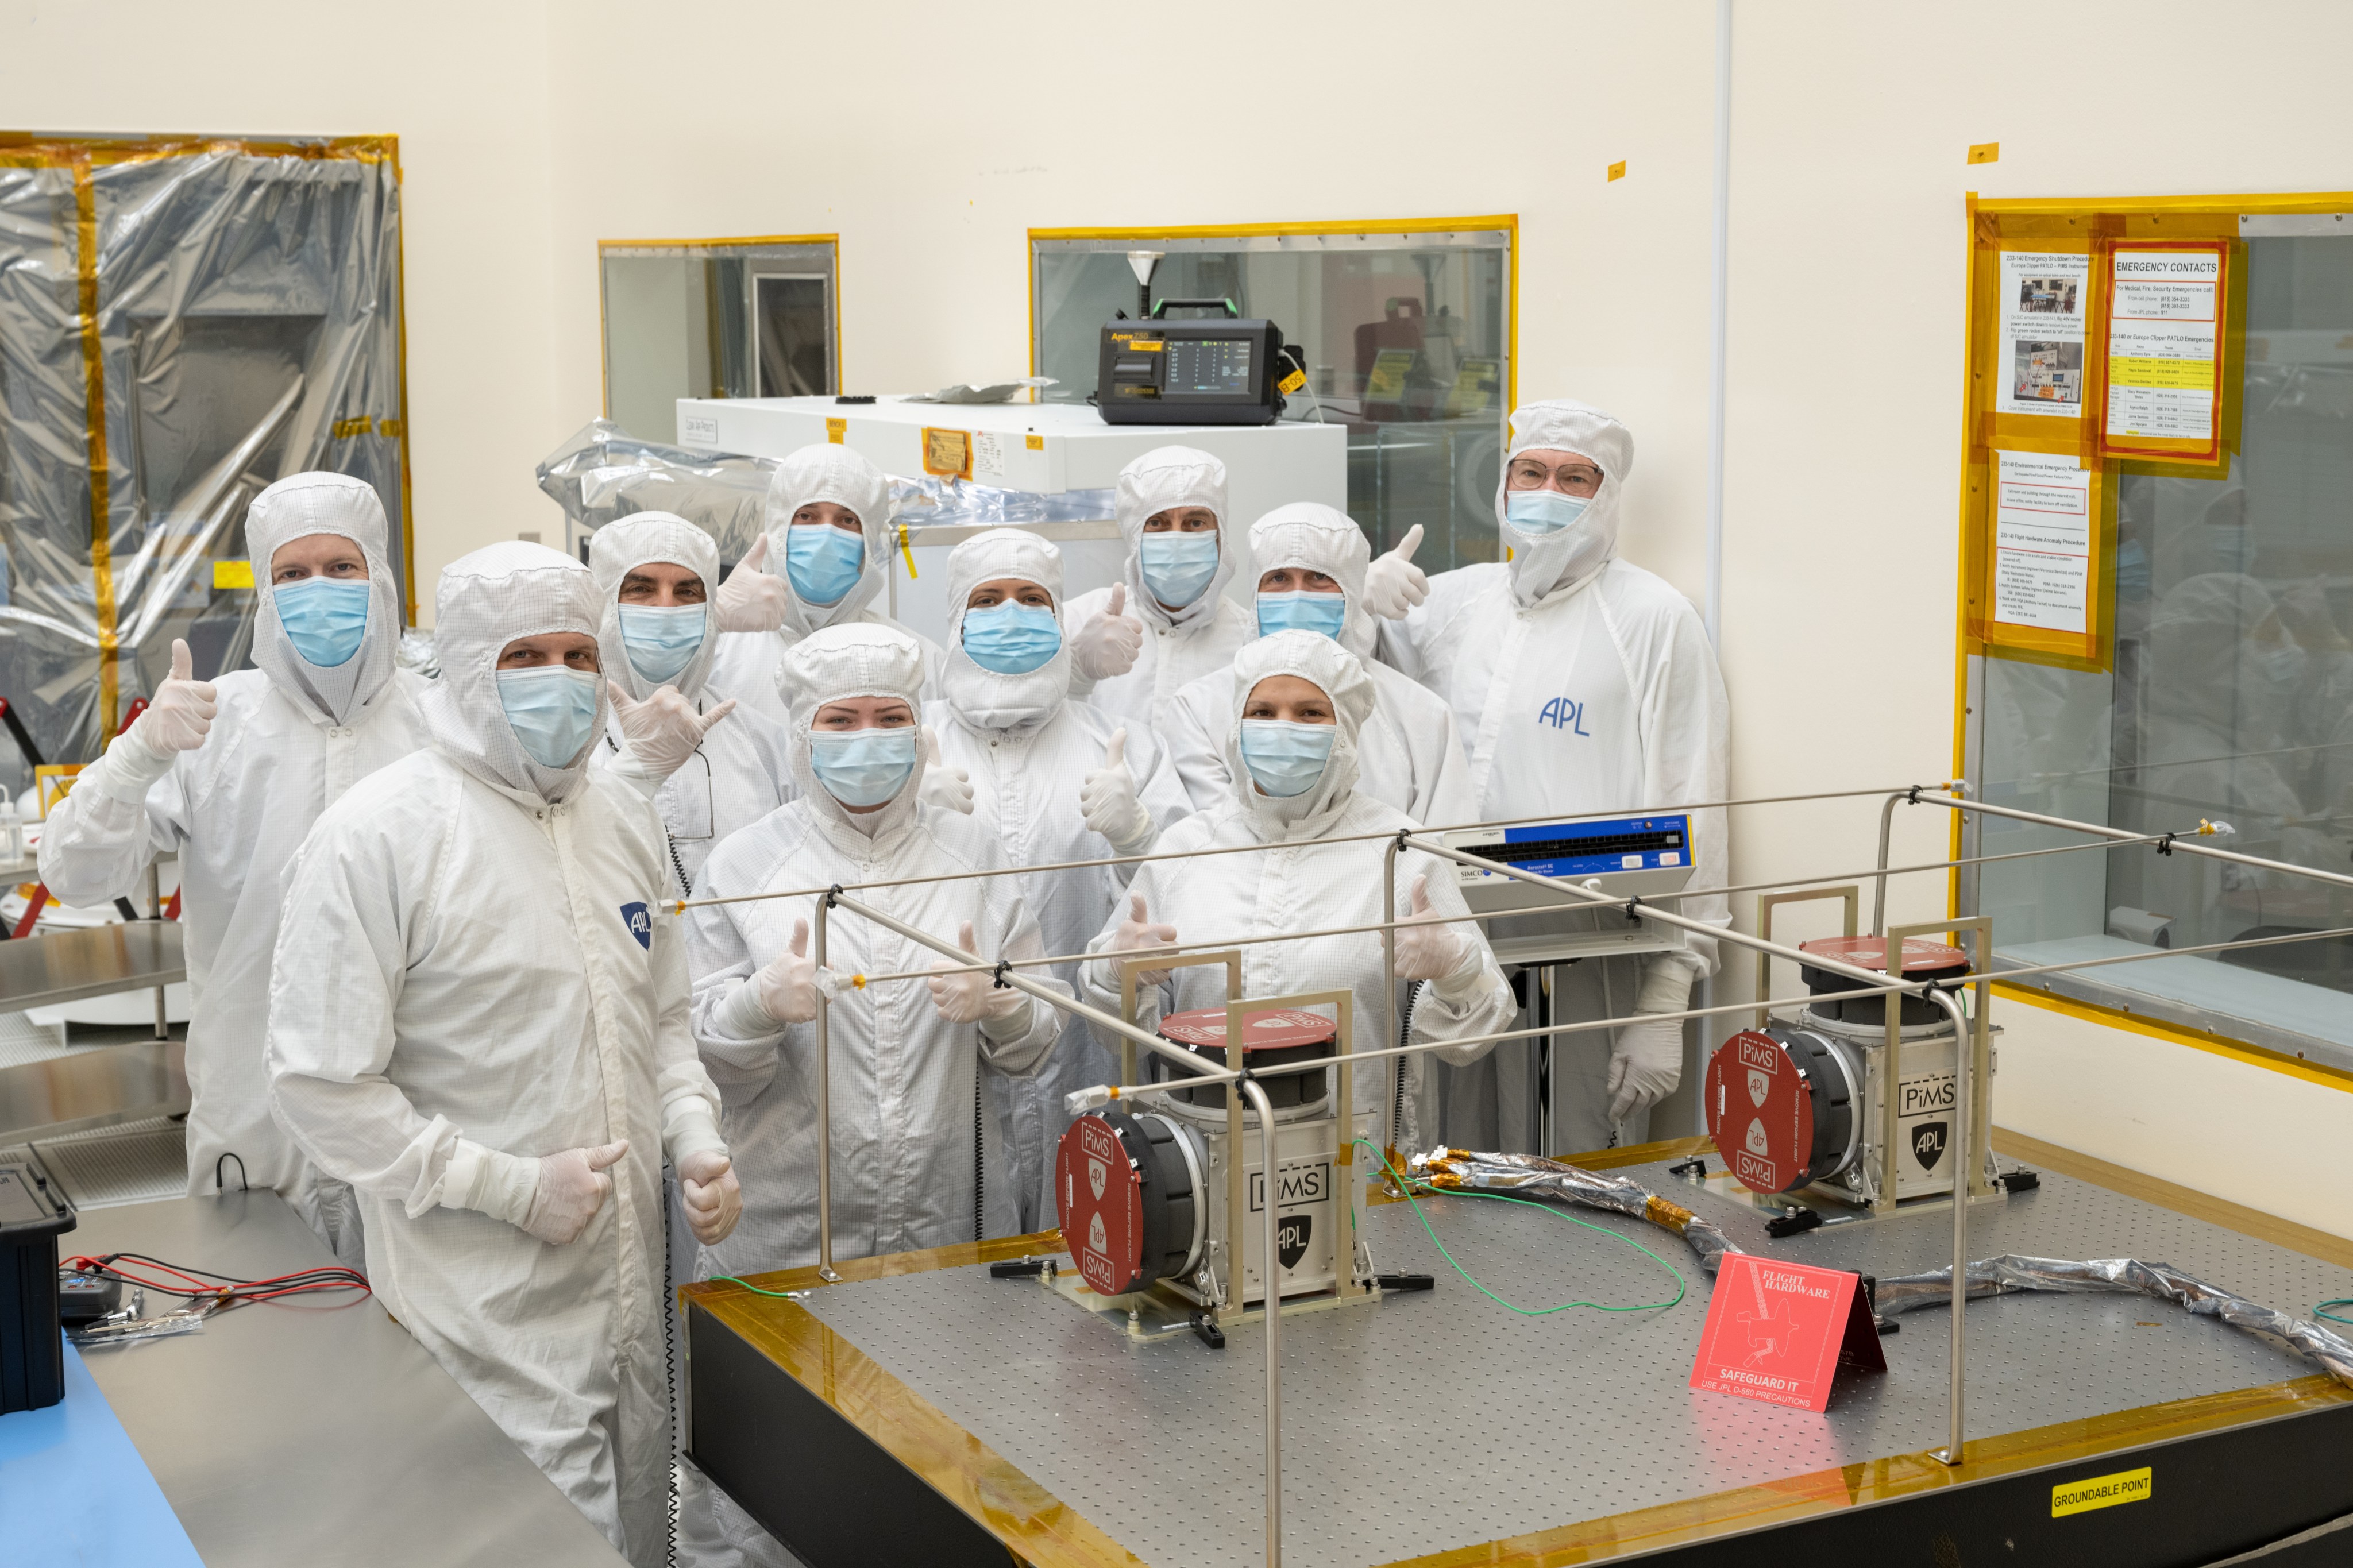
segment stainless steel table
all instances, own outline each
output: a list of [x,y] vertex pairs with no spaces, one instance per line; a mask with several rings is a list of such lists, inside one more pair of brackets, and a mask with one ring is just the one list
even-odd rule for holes
[[0,1011],[20,1011],[121,992],[160,987],[187,978],[180,923],[170,921],[138,921],[73,930],[58,930],[16,941],[0,942]]
[[[193,1334],[85,1354],[86,1363],[207,1565],[368,1563],[615,1565],[625,1561],[373,1298],[338,1308],[325,1296],[237,1307]],[[135,1205],[89,1212],[59,1242],[63,1252],[136,1251],[220,1272],[256,1279],[332,1261],[327,1250],[273,1192]],[[146,1310],[152,1316],[169,1307],[151,1292]]]

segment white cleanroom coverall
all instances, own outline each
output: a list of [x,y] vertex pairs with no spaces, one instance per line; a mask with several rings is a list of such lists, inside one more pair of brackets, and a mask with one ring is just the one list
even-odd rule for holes
[[[1164,736],[1166,706],[1184,685],[1229,663],[1236,650],[1257,636],[1253,616],[1224,594],[1227,585],[1248,563],[1239,559],[1241,535],[1228,513],[1226,466],[1209,454],[1181,446],[1149,451],[1120,470],[1115,489],[1115,518],[1125,546],[1124,615],[1140,620],[1145,629],[1135,661],[1127,673],[1092,683],[1074,670],[1071,696]],[[1143,575],[1140,555],[1146,521],[1158,512],[1185,507],[1204,507],[1218,517],[1219,560],[1216,574],[1198,597],[1176,611],[1167,610],[1151,593]],[[1066,624],[1075,632],[1108,607],[1111,590],[1105,587],[1080,595],[1065,607]]]
[[[1395,909],[1384,915],[1384,839],[1318,846],[1324,839],[1417,827],[1404,814],[1355,790],[1357,738],[1376,702],[1370,682],[1355,656],[1319,633],[1292,630],[1253,642],[1235,658],[1235,697],[1225,729],[1229,768],[1244,784],[1214,808],[1186,819],[1163,834],[1156,848],[1165,853],[1260,845],[1259,852],[1145,862],[1131,883],[1150,923],[1174,925],[1177,942],[1202,942],[1359,925],[1409,914],[1415,880],[1423,878],[1430,910],[1444,917],[1468,913],[1451,865],[1415,849],[1397,857]],[[1406,987],[1388,972],[1378,931],[1241,946],[1242,994],[1257,998],[1345,989],[1353,994],[1353,1049],[1368,1051],[1385,1046],[1383,993],[1394,987],[1399,1021],[1408,1017]],[[1314,786],[1289,799],[1268,796],[1252,784],[1240,754],[1241,712],[1252,689],[1273,675],[1301,676],[1331,697],[1339,721],[1331,755]],[[1482,937],[1469,922],[1445,928],[1465,938],[1461,967],[1422,985],[1410,1008],[1412,1042],[1489,1034],[1509,1026],[1514,999]],[[1350,1093],[1356,1109],[1375,1112],[1375,1136],[1387,1136],[1388,1113],[1402,1103],[1399,1147],[1423,1147],[1429,1113],[1427,1054],[1356,1066]],[[1138,1024],[1152,1030],[1166,1014],[1227,1002],[1222,966],[1176,968],[1166,984],[1137,988]],[[1115,1016],[1122,1006],[1118,963],[1096,960],[1084,965],[1082,1000]],[[1124,908],[1089,943],[1094,952],[1117,948]],[[1451,1060],[1471,1061],[1491,1048],[1482,1045],[1441,1052]],[[1405,1062],[1401,1098],[1392,1075]]]
[[221,1156],[235,1153],[223,1175],[278,1190],[348,1264],[362,1256],[346,1189],[327,1181],[269,1115],[263,1053],[270,971],[288,867],[310,826],[355,783],[417,750],[426,740],[417,704],[428,683],[395,665],[403,612],[387,556],[385,516],[374,487],[351,476],[312,471],[277,481],[255,499],[247,514],[247,541],[261,583],[277,551],[291,541],[322,533],[352,540],[367,563],[367,622],[358,650],[341,665],[324,669],[304,661],[286,635],[269,587],[258,592],[253,651],[260,668],[226,673],[216,680],[217,710],[201,746],[161,752],[142,741],[146,714],[79,776],[75,790],[49,814],[40,847],[41,878],[53,894],[70,907],[93,907],[140,891],[151,857],[179,856],[183,933],[194,1005],[187,1033],[189,1191],[212,1193]]
[[[785,652],[810,633],[827,626],[865,624],[892,627],[915,638],[925,658],[924,695],[935,697],[945,655],[936,643],[900,625],[872,605],[885,586],[892,552],[898,548],[889,479],[860,454],[842,445],[820,444],[805,447],[786,458],[771,477],[765,504],[766,570],[784,580],[789,603],[779,631],[723,633],[707,684],[716,698],[733,698],[781,725],[787,723],[790,704],[778,694],[777,673]],[[787,565],[789,534],[796,511],[817,502],[832,502],[853,513],[860,523],[864,563],[860,575],[841,598],[825,605],[807,603],[793,585]]]
[[[1360,527],[1344,512],[1317,503],[1293,503],[1278,508],[1250,526],[1252,568],[1261,574],[1287,567],[1319,572],[1339,583],[1345,611],[1340,643],[1360,658],[1373,687],[1376,700],[1357,737],[1357,792],[1384,803],[1427,826],[1456,826],[1478,819],[1468,772],[1451,710],[1443,700],[1409,677],[1371,658],[1377,625],[1363,607],[1363,587],[1371,549]],[[1224,747],[1234,700],[1234,677],[1230,665],[1197,679],[1179,691],[1169,708],[1167,742],[1196,810],[1205,810],[1228,795],[1231,785]]]
[[[661,1324],[661,1160],[725,1150],[716,1129],[718,1096],[692,1046],[683,936],[661,905],[666,858],[658,817],[643,796],[586,764],[596,731],[566,767],[533,761],[505,717],[495,664],[507,643],[529,635],[596,632],[600,607],[588,568],[543,546],[509,542],[470,553],[444,569],[437,597],[436,641],[443,674],[421,703],[431,744],[347,793],[311,831],[290,879],[269,1010],[271,1108],[321,1168],[355,1187],[366,1226],[368,1275],[385,1306],[626,1555],[643,1568],[664,1561],[670,1447]],[[560,1157],[624,1140],[609,1194],[570,1244],[552,1246],[520,1227]]]
[[[740,699],[738,708],[707,731],[694,754],[666,778],[652,796],[666,830],[666,851],[680,895],[689,895],[708,856],[724,837],[766,815],[796,793],[783,726]],[[650,681],[632,664],[622,631],[618,594],[628,573],[649,563],[667,563],[696,573],[714,600],[718,571],[717,548],[704,530],[674,514],[641,511],[604,526],[591,539],[589,561],[602,606],[598,639],[605,673],[640,702],[666,683],[706,714],[720,699],[709,689],[708,677],[723,636],[708,628],[691,662],[668,682]],[[616,758],[626,742],[617,720],[609,720],[599,754]],[[716,617],[717,604],[710,602],[705,614]]]
[[[1692,604],[1662,580],[1616,557],[1620,500],[1633,455],[1631,435],[1615,419],[1578,403],[1545,401],[1517,409],[1496,497],[1497,524],[1513,559],[1456,569],[1430,579],[1427,602],[1380,628],[1380,655],[1448,700],[1464,738],[1478,816],[1484,821],[1659,811],[1725,797],[1729,745],[1728,700],[1714,653]],[[1648,1104],[1672,1089],[1681,1058],[1679,1024],[1638,1024],[1618,1030],[1612,1055],[1672,1049],[1674,1070],[1654,1069],[1651,1095],[1613,1129],[1609,1063],[1569,1036],[1555,1047],[1556,1152],[1605,1147],[1618,1131],[1636,1142],[1646,1133]],[[1715,970],[1715,941],[1667,932],[1677,951],[1556,971],[1562,1018],[1683,1010],[1694,980]],[[1510,459],[1529,449],[1566,450],[1590,458],[1605,479],[1577,522],[1550,534],[1531,533],[1507,520]],[[1728,863],[1724,810],[1693,812],[1694,887],[1725,886]],[[1502,1123],[1449,1124],[1447,1139],[1472,1145],[1526,1117],[1526,1089],[1503,1093]],[[1679,902],[1680,913],[1728,926],[1729,907],[1721,896]]]
[[[1036,583],[1060,603],[1063,563],[1053,543],[1009,528],[975,536],[952,552],[946,574],[952,622],[945,700],[929,703],[924,716],[938,742],[941,765],[965,773],[973,791],[972,818],[1017,866],[1041,865],[1149,851],[1157,832],[1190,813],[1191,808],[1166,752],[1141,723],[1128,724],[1085,703],[1067,701],[1069,648],[1027,674],[1003,674],[982,668],[963,649],[964,606],[977,584],[1004,578]],[[1051,1183],[1054,1149],[1069,1121],[1061,1098],[1072,1089],[1105,1082],[1116,1058],[1104,1053],[1082,1021],[1072,1016],[1062,1022],[1060,1046],[1046,1067],[1027,1079],[994,1079],[993,1088],[1007,1116],[1024,1233],[1055,1224]],[[1080,952],[1123,900],[1133,865],[1029,872],[1016,879],[1049,952]],[[1080,802],[1088,779],[1105,768],[1107,744],[1123,729],[1124,764],[1133,796],[1143,807],[1116,841],[1090,826]],[[1077,963],[1050,972],[1075,986]]]

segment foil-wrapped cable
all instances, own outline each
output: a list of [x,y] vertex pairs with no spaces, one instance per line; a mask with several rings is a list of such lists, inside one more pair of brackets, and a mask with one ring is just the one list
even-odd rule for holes
[[1725,1253],[1740,1251],[1717,1226],[1627,1177],[1613,1175],[1541,1157],[1511,1153],[1461,1151],[1443,1146],[1403,1162],[1412,1179],[1440,1191],[1464,1188],[1557,1198],[1654,1223],[1683,1237],[1699,1257],[1703,1268],[1712,1276]]
[[[2353,1387],[2353,1343],[2328,1330],[2235,1295],[2167,1265],[2129,1258],[2071,1260],[2003,1255],[1968,1265],[1966,1292],[1969,1300],[2029,1291],[2139,1293],[2168,1301],[2194,1314],[2217,1318],[2232,1326],[2279,1344],[2319,1364],[2341,1384]],[[1881,1314],[1895,1314],[1919,1307],[1950,1303],[1950,1267],[1936,1271],[1879,1279],[1875,1303]]]

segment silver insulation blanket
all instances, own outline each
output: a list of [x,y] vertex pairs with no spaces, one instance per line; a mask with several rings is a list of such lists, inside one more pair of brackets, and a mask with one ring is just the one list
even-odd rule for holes
[[1408,1160],[1409,1173],[1435,1188],[1462,1187],[1553,1197],[1655,1223],[1678,1234],[1692,1247],[1707,1273],[1714,1274],[1724,1253],[1741,1251],[1714,1225],[1632,1180],[1542,1157],[1512,1153],[1467,1152],[1442,1147]]

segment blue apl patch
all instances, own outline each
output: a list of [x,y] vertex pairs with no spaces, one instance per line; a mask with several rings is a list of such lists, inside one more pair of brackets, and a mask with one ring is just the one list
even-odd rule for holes
[[641,901],[633,901],[620,906],[620,912],[628,929],[642,948],[650,951],[651,916],[648,904]]

